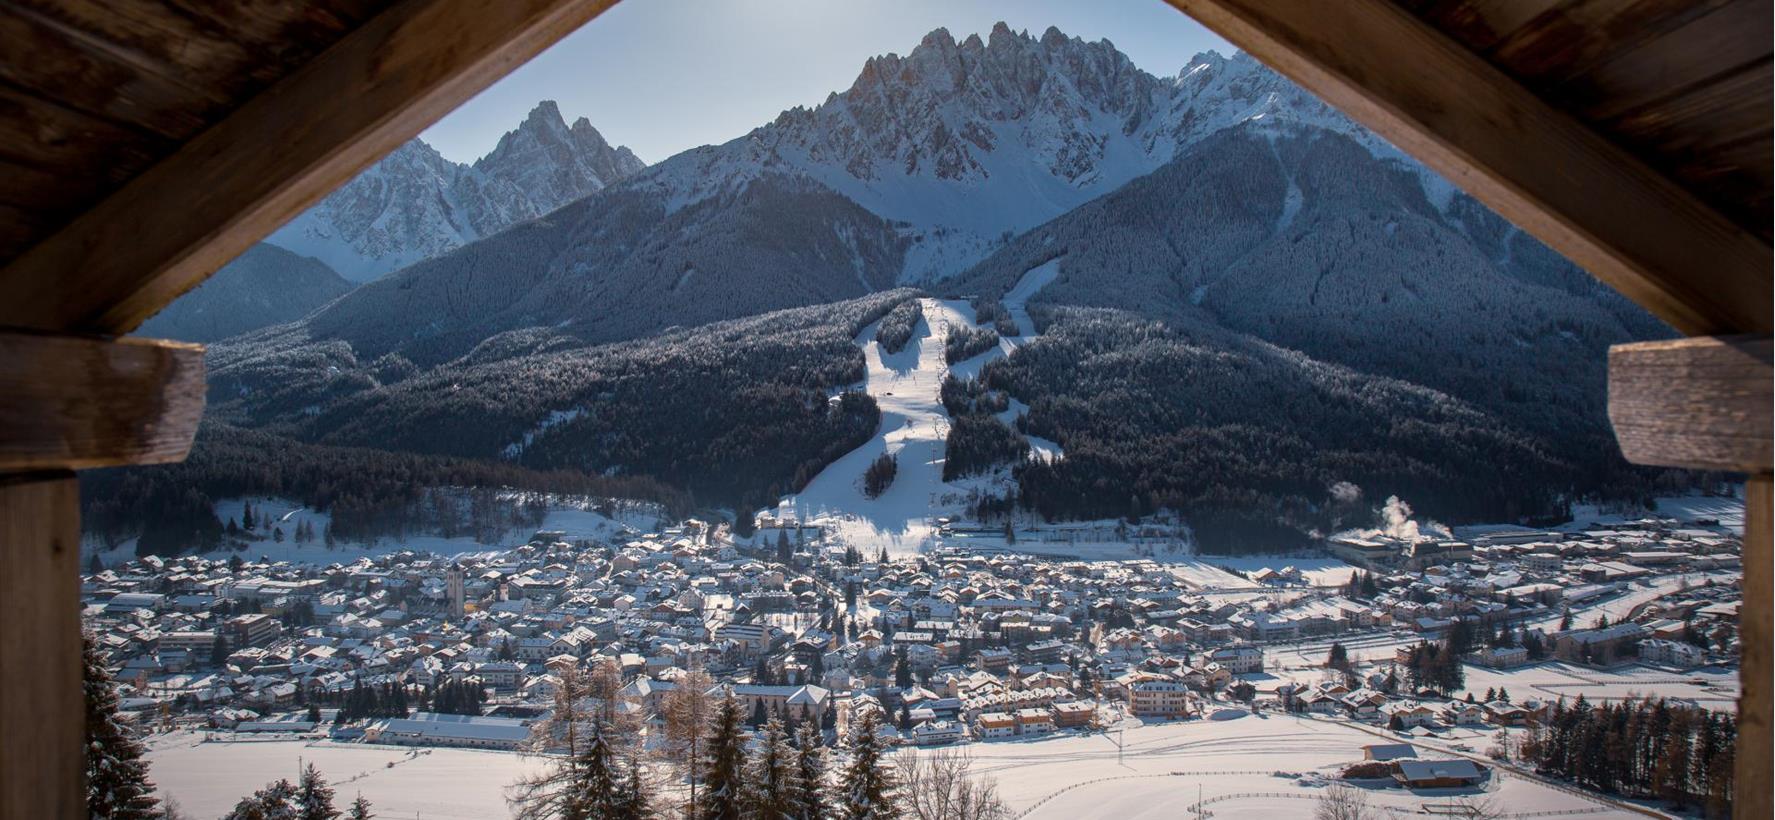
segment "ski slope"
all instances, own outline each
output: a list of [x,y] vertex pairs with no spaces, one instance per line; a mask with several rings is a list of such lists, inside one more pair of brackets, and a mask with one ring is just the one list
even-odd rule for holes
[[[920,299],[923,316],[906,346],[899,353],[888,354],[875,338],[879,322],[867,326],[854,340],[864,352],[867,367],[864,388],[881,409],[881,421],[872,439],[830,464],[798,494],[782,498],[778,513],[824,526],[840,540],[871,556],[883,549],[895,555],[916,554],[935,544],[936,518],[959,513],[967,507],[970,494],[983,483],[977,477],[951,483],[941,480],[950,419],[940,400],[941,383],[951,371],[961,378],[974,377],[987,362],[1008,355],[1037,334],[1026,308],[1027,300],[1057,277],[1058,258],[1029,270],[1003,300],[1019,327],[1020,336],[1001,339],[998,347],[952,366],[944,362],[944,341],[951,329],[977,327],[972,308],[964,302]],[[897,475],[891,486],[878,498],[866,498],[862,491],[862,474],[884,451],[897,457]],[[1041,440],[1031,442],[1035,457],[1050,459],[1064,457],[1057,443]]]

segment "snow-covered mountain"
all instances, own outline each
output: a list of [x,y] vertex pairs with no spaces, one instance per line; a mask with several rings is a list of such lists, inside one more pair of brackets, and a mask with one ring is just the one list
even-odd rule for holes
[[646,165],[625,147],[611,147],[585,117],[568,126],[554,101],[544,101],[514,130],[504,135],[494,150],[471,165],[451,162],[419,138],[408,142],[270,236],[266,242],[320,260],[350,280],[363,282],[491,235],[515,223],[541,216],[640,171]]
[[[1405,160],[1396,149],[1247,55],[1199,54],[1174,77],[1159,77],[1137,68],[1106,39],[1091,43],[1050,28],[1038,39],[998,24],[985,40],[974,34],[958,43],[944,28],[930,33],[905,58],[892,54],[870,59],[852,86],[813,109],[795,108],[738,140],[679,155],[634,178],[629,186],[660,190],[674,210],[719,195],[766,173],[799,173],[812,178],[881,217],[902,224],[911,244],[898,279],[912,284],[945,278],[980,260],[1009,238],[1152,171],[1215,132],[1253,122],[1274,134],[1321,128],[1354,137],[1380,158]],[[1449,187],[1421,166],[1430,197],[1445,202]]]

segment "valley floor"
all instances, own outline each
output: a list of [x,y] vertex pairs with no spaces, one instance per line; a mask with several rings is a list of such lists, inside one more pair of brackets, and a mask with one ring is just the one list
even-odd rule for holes
[[[1144,726],[1132,721],[1121,731],[1033,740],[973,743],[966,747],[975,773],[995,778],[1000,794],[1016,815],[1029,818],[1190,817],[1199,795],[1215,818],[1310,816],[1329,776],[1363,759],[1362,745],[1404,741],[1394,734],[1340,721],[1248,714],[1225,720],[1199,720]],[[543,766],[543,759],[510,753],[453,749],[408,749],[302,741],[204,742],[198,733],[182,732],[155,737],[149,757],[163,796],[172,796],[194,817],[223,815],[244,794],[278,777],[295,777],[296,760],[316,765],[346,801],[360,794],[374,802],[378,816],[466,820],[509,816],[504,794],[510,782]],[[1619,804],[1510,773],[1495,773],[1478,789],[1412,790],[1376,786],[1367,790],[1369,805],[1403,813],[1419,813],[1429,805],[1464,799],[1486,800],[1511,814],[1636,816]],[[1413,741],[1421,758],[1444,759],[1461,753],[1451,743],[1481,749],[1490,741],[1488,730],[1474,728],[1434,741]]]

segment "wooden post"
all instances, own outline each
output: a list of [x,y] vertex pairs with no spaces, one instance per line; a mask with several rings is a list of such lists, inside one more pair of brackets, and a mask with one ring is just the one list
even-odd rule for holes
[[0,553],[7,563],[0,575],[0,734],[0,818],[71,818],[85,815],[83,742],[84,714],[79,607],[79,514],[77,481],[71,472],[0,476]]
[[1736,758],[1734,805],[1734,817],[1763,819],[1775,816],[1770,778],[1775,759],[1772,755],[1772,684],[1771,641],[1775,639],[1772,623],[1775,562],[1771,556],[1771,527],[1775,520],[1775,480],[1766,471],[1747,480],[1745,494],[1745,527],[1742,556],[1743,582],[1740,612],[1741,680]]

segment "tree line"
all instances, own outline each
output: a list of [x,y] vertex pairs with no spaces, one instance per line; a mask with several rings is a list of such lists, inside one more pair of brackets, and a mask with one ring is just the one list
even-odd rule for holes
[[[783,820],[880,820],[907,816],[923,820],[994,820],[1008,816],[992,782],[970,776],[965,758],[943,753],[925,757],[908,753],[889,763],[879,710],[861,710],[841,748],[829,749],[831,739],[814,720],[796,722],[789,716],[770,716],[748,733],[741,703],[729,692],[717,698],[708,675],[695,670],[680,678],[661,702],[659,757],[651,766],[642,747],[634,713],[618,708],[620,677],[596,666],[588,675],[570,669],[563,676],[549,720],[535,726],[535,745],[556,755],[553,765],[514,784],[508,796],[516,820],[622,820],[681,815],[701,820],[777,819]],[[670,776],[684,785],[682,801],[665,799],[652,784],[659,776]]]
[[921,302],[910,298],[896,306],[883,317],[877,329],[876,338],[885,353],[894,354],[901,352],[910,341],[918,324],[923,318]]
[[1582,695],[1570,706],[1559,700],[1544,723],[1532,724],[1520,753],[1543,773],[1565,778],[1587,788],[1630,797],[1661,800],[1677,811],[1697,809],[1709,817],[1731,817],[1737,723],[1733,715],[1652,698],[1629,699],[1616,703],[1589,704]]

